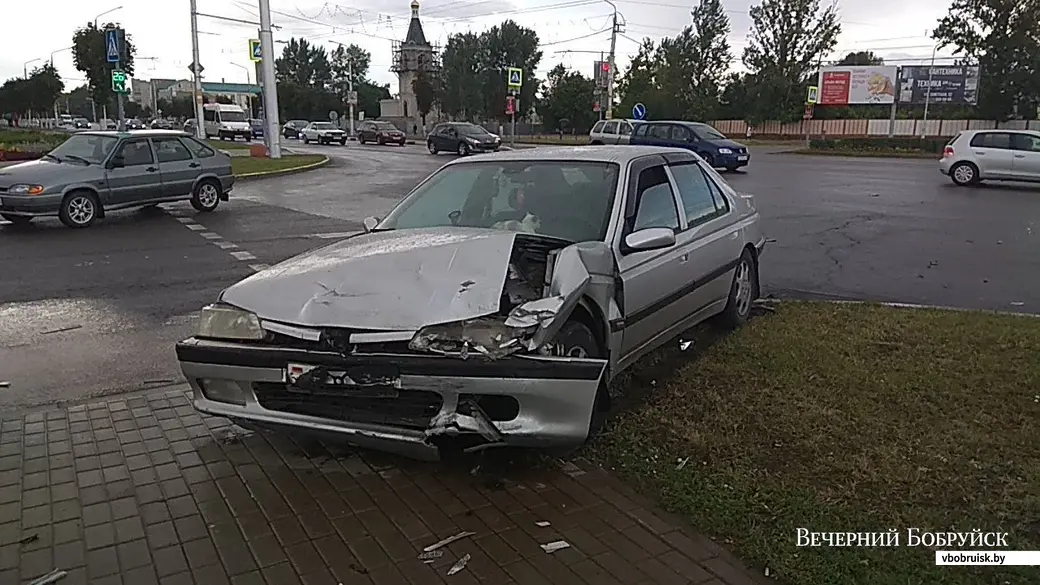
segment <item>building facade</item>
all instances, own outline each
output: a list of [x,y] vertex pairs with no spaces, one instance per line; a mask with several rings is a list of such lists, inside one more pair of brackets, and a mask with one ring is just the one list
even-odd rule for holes
[[[439,73],[440,67],[438,50],[426,39],[419,15],[419,1],[413,0],[411,4],[411,19],[405,40],[401,42],[394,42],[392,71],[396,72],[398,79],[398,96],[380,102],[380,118],[392,122],[407,133],[424,132],[423,117],[420,113],[414,87],[415,80],[424,77],[431,78]],[[431,111],[426,116],[426,127],[430,126],[433,121],[440,118],[436,111]]]

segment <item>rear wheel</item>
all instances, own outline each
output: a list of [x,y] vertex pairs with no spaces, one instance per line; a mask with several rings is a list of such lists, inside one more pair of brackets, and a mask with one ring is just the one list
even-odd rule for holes
[[457,154],[460,156],[465,156],[470,153],[470,149],[468,145],[464,142],[459,142],[457,149]]
[[950,171],[950,176],[953,182],[959,186],[965,186],[977,183],[979,180],[979,174],[978,169],[974,164],[967,162],[961,162],[954,165]]
[[195,188],[190,202],[193,208],[201,212],[212,212],[217,208],[220,198],[220,186],[215,180],[203,180]]
[[358,140],[359,144],[364,145],[366,142],[365,138],[363,134],[359,134],[358,136]]

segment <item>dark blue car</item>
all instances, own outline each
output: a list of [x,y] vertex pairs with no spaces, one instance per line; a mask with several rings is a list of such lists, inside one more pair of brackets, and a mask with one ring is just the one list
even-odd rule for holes
[[631,145],[647,145],[685,148],[694,152],[715,168],[723,168],[732,171],[748,165],[751,156],[745,146],[729,139],[712,127],[704,123],[673,121],[652,121],[640,123],[635,129],[630,139]]

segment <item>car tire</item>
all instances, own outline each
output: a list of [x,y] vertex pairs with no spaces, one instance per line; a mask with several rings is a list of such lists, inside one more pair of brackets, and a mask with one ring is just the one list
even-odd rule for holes
[[979,182],[979,170],[975,164],[968,162],[959,162],[951,167],[949,175],[952,181],[959,186],[968,186]]
[[715,168],[713,155],[709,154],[704,154],[702,157],[703,159],[709,167],[714,168]]
[[[605,350],[601,347],[589,326],[580,320],[567,321],[554,338],[553,343],[554,347],[550,351],[551,355],[559,357],[592,358],[604,359]],[[605,425],[609,411],[609,394],[606,381],[602,379],[598,390],[589,424],[588,436],[591,438],[600,432]]]
[[464,142],[459,142],[457,149],[457,154],[460,156],[466,156],[470,154],[470,149],[468,145]]
[[212,212],[219,206],[221,190],[220,184],[215,180],[209,178],[198,183],[195,187],[192,194],[190,202],[193,208],[200,212]]
[[366,139],[365,141],[364,135],[358,135],[357,141],[358,139],[359,144],[363,145],[366,144]]
[[100,212],[100,204],[96,195],[89,191],[72,191],[64,197],[59,210],[59,219],[66,226],[72,228],[87,228],[94,224]]
[[749,249],[745,249],[737,263],[726,305],[723,311],[718,316],[718,324],[727,329],[736,329],[748,322],[753,302],[759,297],[759,277],[757,263],[753,254]]
[[726,169],[727,172],[735,172],[737,171],[739,167],[735,166],[727,166]]
[[432,141],[428,141],[427,144],[429,152],[433,155],[437,155],[439,151]]
[[33,218],[29,216],[23,216],[10,214],[6,214],[0,213],[0,217],[10,222],[16,226],[23,226],[27,225],[31,222]]
[[385,146],[385,140],[381,137],[377,137],[377,145],[383,146],[384,144]]
[[339,143],[341,146],[345,146],[347,142],[347,140],[348,139],[344,138],[340,140]]
[[302,136],[302,142],[303,140],[304,144],[309,144],[309,138],[305,135]]

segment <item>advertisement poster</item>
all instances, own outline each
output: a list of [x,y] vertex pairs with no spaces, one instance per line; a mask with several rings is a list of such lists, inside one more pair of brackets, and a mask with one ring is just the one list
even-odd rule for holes
[[980,75],[980,68],[976,66],[904,66],[900,68],[899,75],[900,94],[899,99],[900,103],[923,104],[926,100],[933,104],[949,104],[972,105],[977,103],[978,90]]
[[892,104],[896,97],[896,78],[897,68],[893,66],[836,66],[821,69],[819,82],[820,92],[818,105]]

